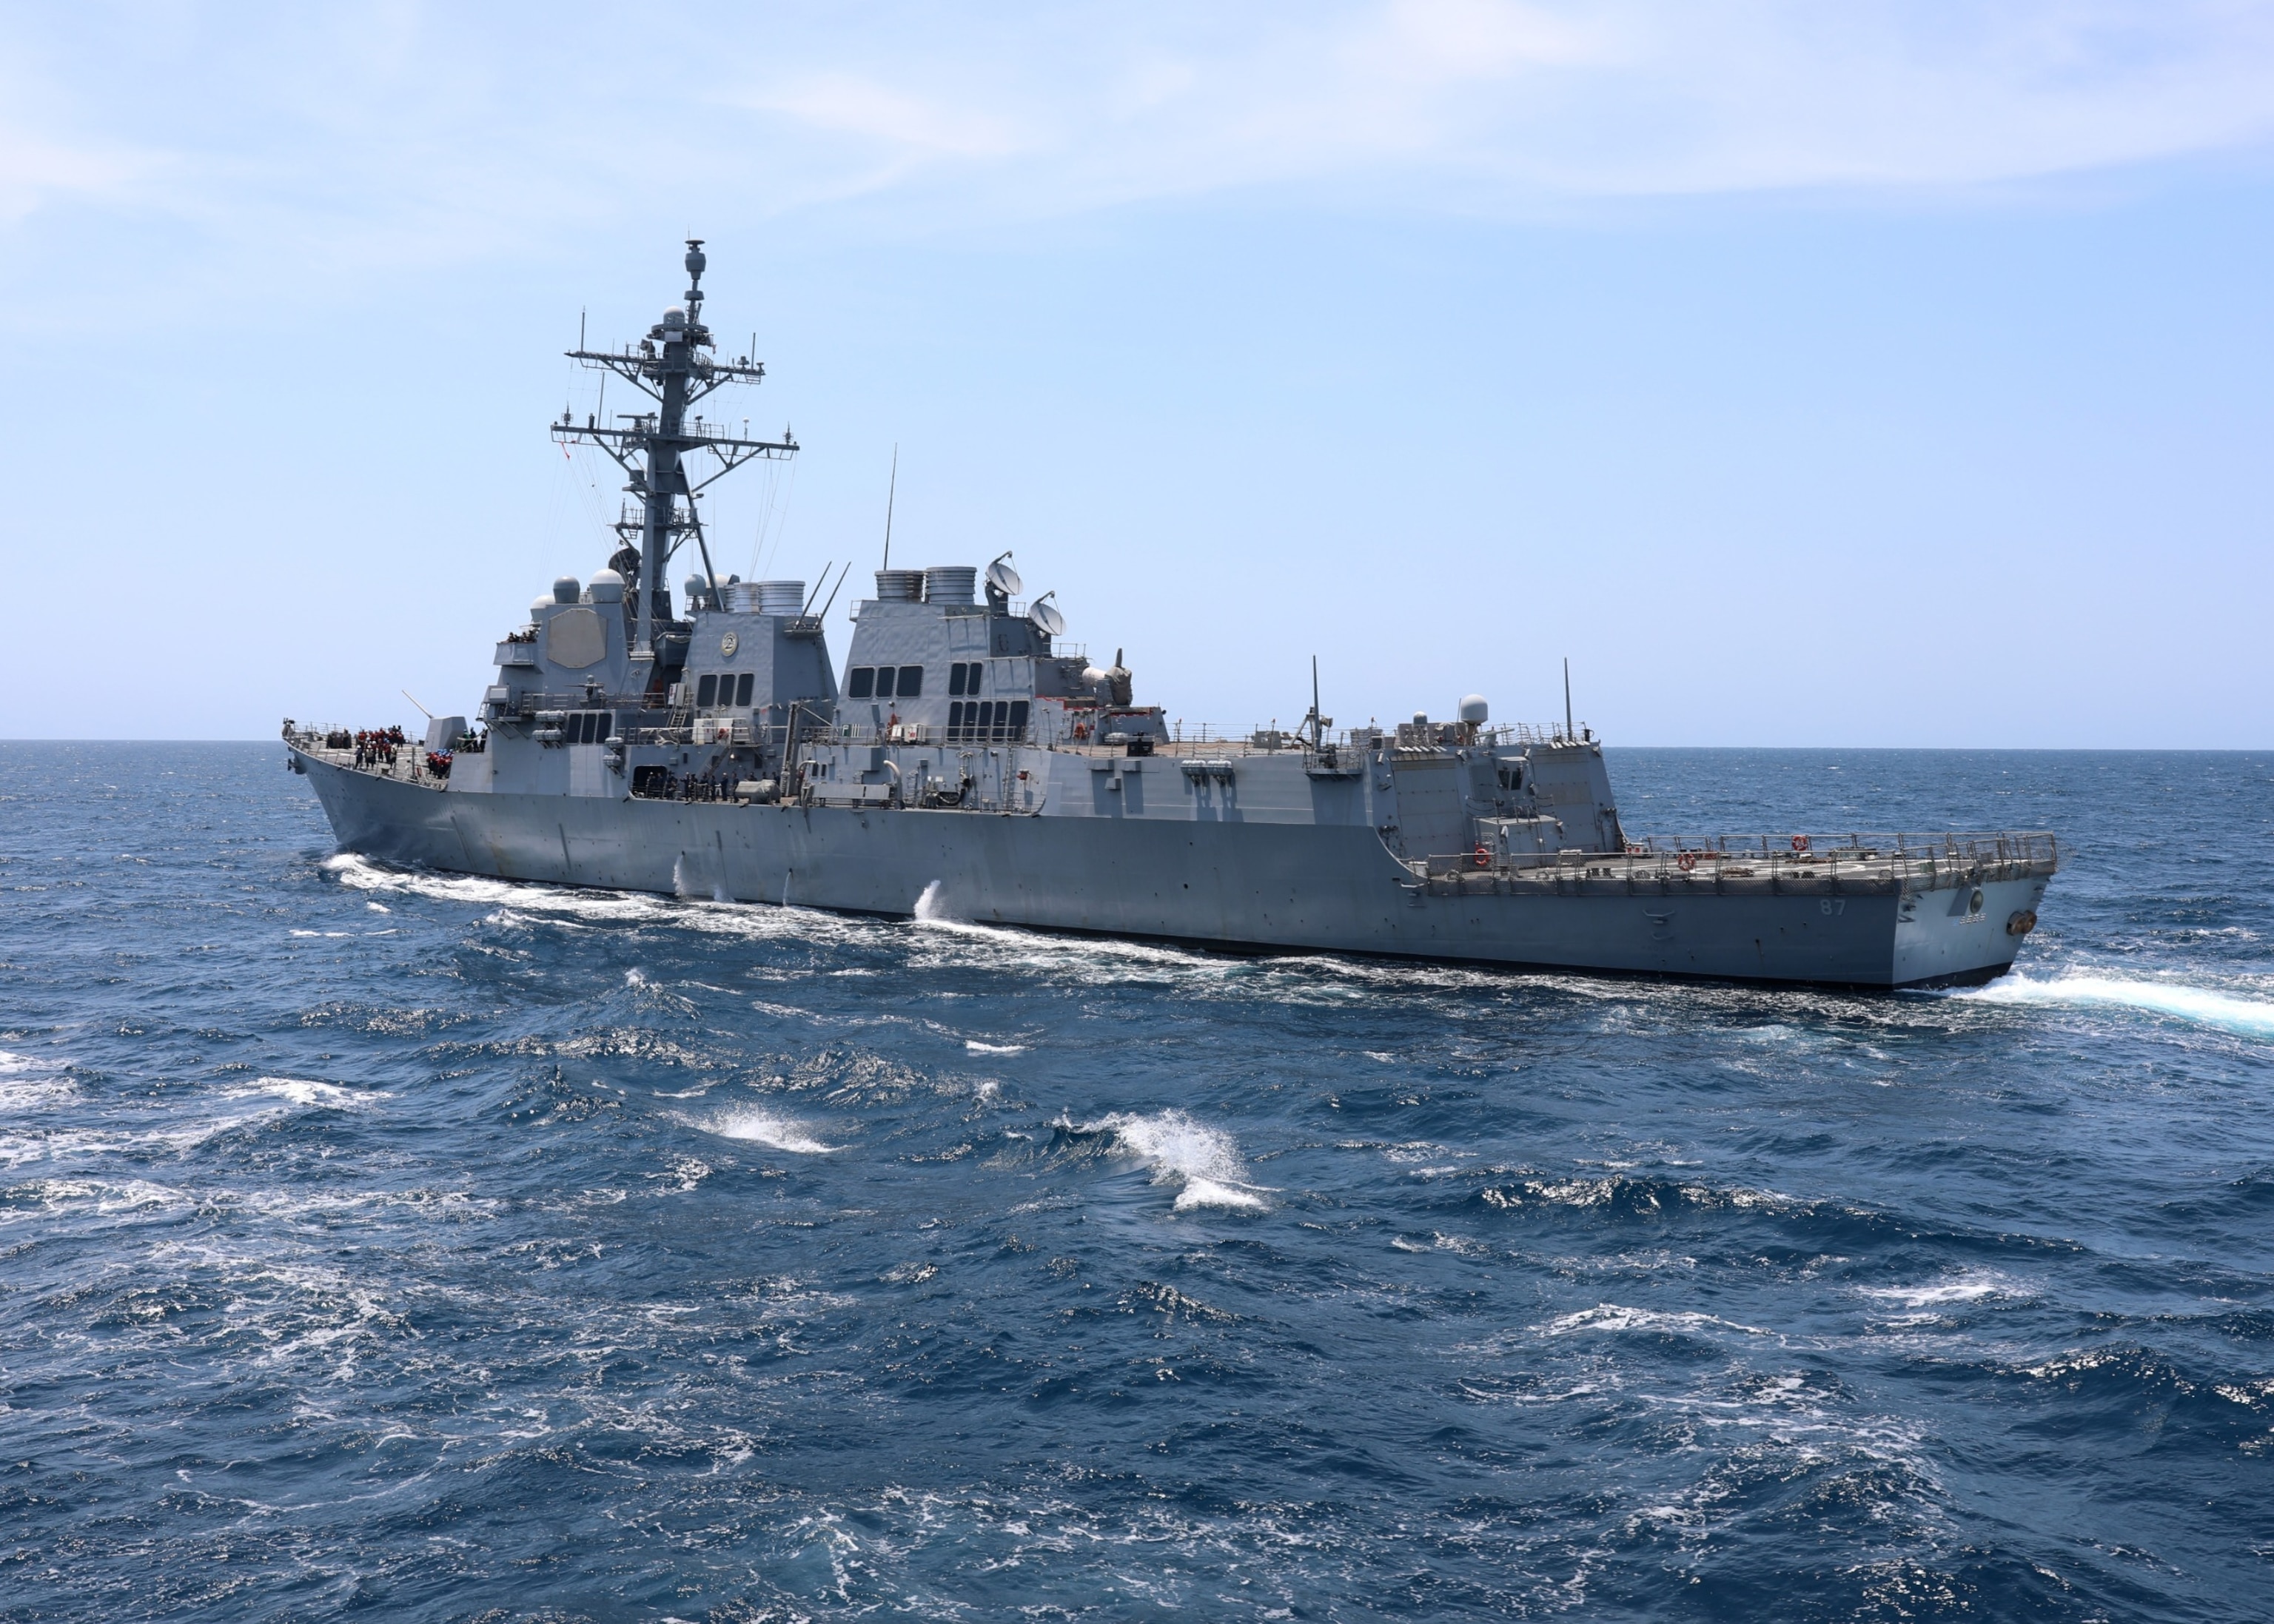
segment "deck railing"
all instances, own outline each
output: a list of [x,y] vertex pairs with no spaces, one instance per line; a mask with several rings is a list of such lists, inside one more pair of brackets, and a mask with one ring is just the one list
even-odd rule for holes
[[1501,853],[1483,846],[1468,853],[1432,854],[1419,866],[1431,875],[1517,873],[1671,883],[1711,883],[1722,880],[1883,881],[1909,879],[2000,879],[2052,873],[2059,861],[2058,840],[2048,831],[1924,832],[1653,837],[1632,840],[1620,852]]

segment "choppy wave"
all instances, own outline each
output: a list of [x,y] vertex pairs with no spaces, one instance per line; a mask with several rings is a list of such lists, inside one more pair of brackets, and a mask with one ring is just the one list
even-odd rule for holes
[[[1623,981],[1310,955],[1246,957],[959,921],[951,884],[909,921],[719,901],[695,871],[683,898],[464,879],[336,857],[305,786],[261,752],[235,778],[139,747],[91,788],[62,756],[8,780],[23,746],[0,745],[11,933],[0,975],[0,1345],[8,1350],[9,1506],[19,1612],[80,1617],[102,1597],[267,1622],[358,1604],[410,1618],[523,1613],[701,1618],[1290,1613],[1507,1617],[2244,1619],[2264,1582],[2254,1516],[2274,1425],[2274,1119],[2258,1006],[2274,1000],[2274,853],[2182,863],[2263,799],[2274,771],[2139,803],[2136,774],[1985,756],[1970,802],[2084,823],[2015,977],[1982,992],[1905,997]],[[1722,754],[1675,776],[1655,805],[1723,805],[1745,760]],[[1843,780],[1949,788],[1952,762],[1856,758]],[[1757,803],[1786,807],[1806,772],[1779,757],[1751,779]]]
[[1733,1332],[1744,1336],[1768,1336],[1774,1334],[1764,1327],[1746,1325],[1698,1311],[1662,1311],[1605,1303],[1556,1318],[1539,1328],[1544,1335],[1559,1336],[1585,1332],[1623,1333],[1631,1331],[1696,1333],[1707,1332]]
[[1999,1299],[2011,1299],[2034,1295],[2034,1289],[1994,1270],[1963,1269],[1932,1280],[1909,1285],[1859,1288],[1860,1294],[1869,1298],[1911,1309],[1935,1309]]
[[1148,1115],[1114,1112],[1096,1121],[1066,1127],[1073,1135],[1110,1135],[1117,1149],[1150,1166],[1156,1183],[1176,1184],[1175,1211],[1212,1208],[1239,1212],[1261,1212],[1269,1207],[1269,1191],[1248,1179],[1246,1166],[1231,1133],[1201,1123],[1182,1110],[1172,1109]]
[[802,1155],[828,1154],[840,1148],[820,1141],[805,1124],[769,1109],[753,1105],[727,1109],[704,1117],[687,1119],[695,1126],[724,1138],[758,1144],[770,1148]]
[[50,1106],[72,1097],[77,1090],[59,1063],[0,1049],[0,1112],[26,1111]]
[[223,1097],[235,1099],[268,1095],[294,1105],[343,1109],[361,1109],[393,1097],[387,1091],[353,1088],[325,1081],[279,1077],[261,1077],[245,1086],[223,1090]]

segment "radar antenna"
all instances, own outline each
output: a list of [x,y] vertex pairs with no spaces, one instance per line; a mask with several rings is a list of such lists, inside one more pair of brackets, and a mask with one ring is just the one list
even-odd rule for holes
[[[588,368],[621,378],[653,400],[656,410],[617,416],[623,427],[604,424],[596,413],[579,427],[567,412],[552,431],[556,442],[596,445],[616,461],[629,477],[627,491],[642,502],[640,517],[618,522],[619,533],[640,537],[634,661],[653,662],[657,620],[671,619],[667,568],[684,536],[693,536],[704,560],[704,596],[712,608],[724,607],[695,503],[697,494],[727,473],[752,459],[787,460],[800,448],[787,428],[779,440],[756,440],[719,432],[688,410],[726,384],[759,382],[765,367],[748,355],[730,361],[712,357],[713,338],[700,319],[704,297],[699,282],[707,263],[701,239],[689,237],[683,263],[690,279],[682,306],[670,307],[644,339],[617,350],[590,350],[581,342],[568,356]],[[696,451],[708,451],[718,465],[704,477],[691,480],[686,459]]]

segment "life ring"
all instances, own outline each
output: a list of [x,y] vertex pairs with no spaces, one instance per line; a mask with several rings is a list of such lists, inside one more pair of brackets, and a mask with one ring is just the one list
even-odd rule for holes
[[1694,869],[1698,861],[1697,853],[1686,850],[1680,853],[1677,859],[1677,864],[1681,870],[1686,873]]
[[1490,863],[1490,853],[1486,846],[1480,844],[1474,848],[1472,859],[1475,867],[1481,868],[1487,868]]
[[1790,838],[1791,849],[1796,853],[1804,853],[1810,850],[1811,838],[1805,834],[1795,834]]

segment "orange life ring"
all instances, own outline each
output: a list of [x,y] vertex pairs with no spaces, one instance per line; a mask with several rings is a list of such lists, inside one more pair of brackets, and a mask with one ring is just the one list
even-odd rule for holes
[[1474,848],[1473,856],[1474,866],[1480,868],[1488,867],[1490,862],[1490,855],[1487,847],[1480,844]]
[[1790,842],[1792,850],[1796,853],[1806,853],[1810,848],[1810,837],[1805,834],[1796,834],[1791,837]]
[[1677,859],[1678,867],[1686,873],[1694,869],[1698,861],[1696,853],[1685,850],[1680,853]]

